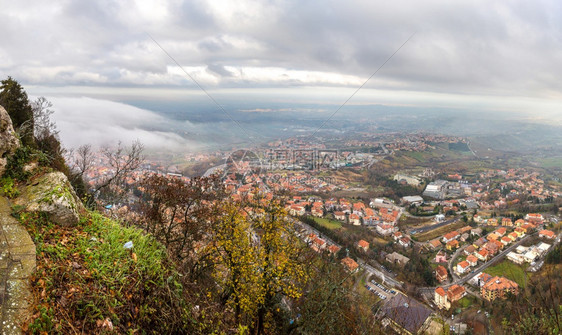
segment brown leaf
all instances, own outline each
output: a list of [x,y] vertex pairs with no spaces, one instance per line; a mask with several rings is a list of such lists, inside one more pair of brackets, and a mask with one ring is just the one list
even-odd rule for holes
[[133,260],[136,264],[137,260],[137,256],[136,253],[133,252],[132,255]]

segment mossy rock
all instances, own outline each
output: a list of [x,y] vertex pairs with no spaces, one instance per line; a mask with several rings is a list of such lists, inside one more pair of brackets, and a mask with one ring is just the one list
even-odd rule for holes
[[52,172],[31,180],[29,185],[25,187],[21,195],[15,200],[15,204],[24,207],[26,212],[37,212],[47,214],[50,220],[54,223],[66,226],[71,226],[77,224],[80,217],[80,213],[84,211],[84,207],[74,191],[67,177],[62,172]]
[[4,173],[7,162],[7,157],[15,152],[15,151],[20,145],[20,144],[12,125],[12,122],[6,110],[0,105],[0,177]]

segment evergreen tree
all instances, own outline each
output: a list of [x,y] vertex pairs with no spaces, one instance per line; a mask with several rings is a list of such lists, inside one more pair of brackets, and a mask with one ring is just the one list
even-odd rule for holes
[[34,127],[33,111],[28,99],[27,94],[21,85],[15,80],[9,77],[1,82],[0,91],[0,103],[7,111],[12,121],[15,130],[20,134],[23,145],[33,145],[34,141],[33,133]]

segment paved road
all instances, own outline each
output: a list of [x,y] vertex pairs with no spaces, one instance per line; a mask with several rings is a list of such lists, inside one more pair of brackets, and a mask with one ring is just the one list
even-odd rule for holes
[[469,245],[466,245],[456,250],[454,254],[452,256],[449,262],[448,266],[448,270],[451,274],[453,278],[453,280],[458,280],[459,278],[455,273],[453,270],[455,258],[456,259],[460,253],[464,251],[464,249]]
[[[403,283],[393,278],[391,274],[386,271],[382,269],[380,264],[373,260],[370,261],[375,264],[376,268],[366,262],[362,259],[358,257],[357,262],[362,268],[364,268],[370,275],[374,275],[380,279],[384,285],[392,286],[397,288],[401,288]],[[341,248],[341,246],[330,239],[314,228],[300,221],[295,219],[289,218],[289,220],[305,229],[310,233],[313,233],[321,237],[329,244],[335,245]]]

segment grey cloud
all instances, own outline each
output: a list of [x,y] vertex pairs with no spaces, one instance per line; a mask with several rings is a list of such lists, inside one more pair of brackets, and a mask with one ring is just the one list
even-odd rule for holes
[[[369,84],[369,88],[455,93],[512,95],[560,95],[562,85],[555,74],[562,72],[562,4],[557,1],[436,1],[377,2],[369,1],[242,1],[238,2],[184,1],[155,2],[155,8],[145,7],[150,2],[118,1],[73,1],[52,4],[36,1],[31,4],[9,3],[0,14],[0,27],[4,33],[0,36],[0,76],[12,75],[25,83],[51,85],[186,86],[190,80],[167,71],[173,63],[143,32],[150,32],[176,60],[186,67],[202,67],[219,76],[203,83],[212,87],[276,87],[312,84],[304,79],[287,77],[284,83],[277,78],[254,80],[232,72],[226,67],[236,67],[242,75],[246,67],[261,68],[271,67],[302,71],[315,71],[366,78],[413,32],[418,33]],[[313,81],[313,85],[334,86],[334,81]]]

